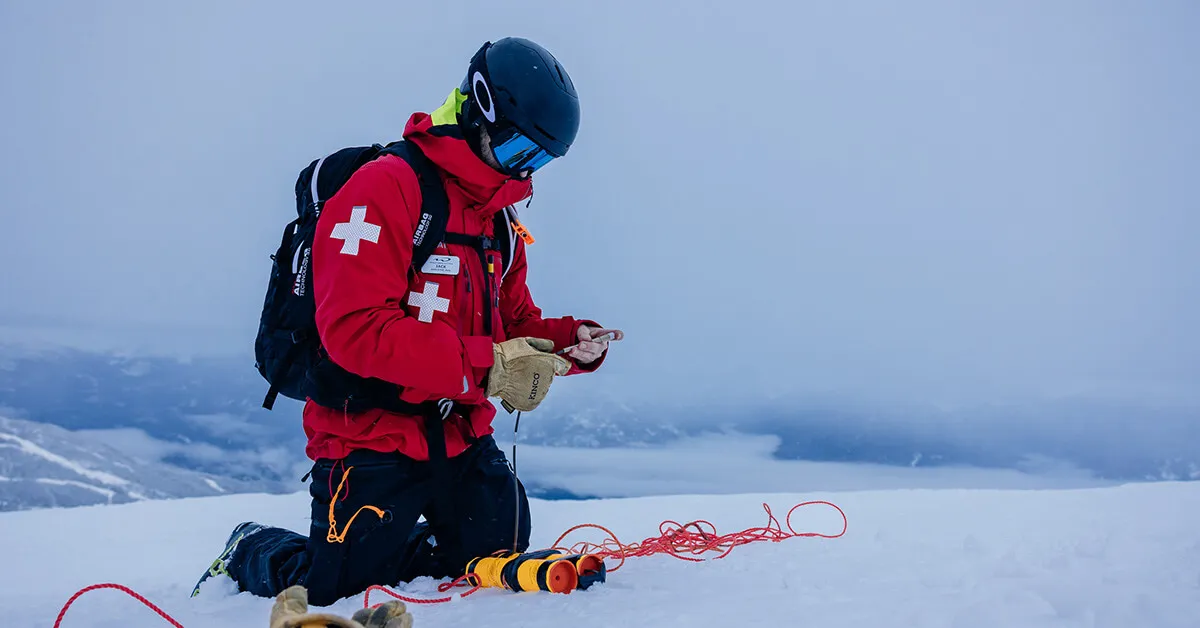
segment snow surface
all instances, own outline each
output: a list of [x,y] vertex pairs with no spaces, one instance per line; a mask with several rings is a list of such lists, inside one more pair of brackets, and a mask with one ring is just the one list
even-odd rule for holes
[[[631,560],[600,587],[566,596],[485,591],[451,604],[413,607],[417,627],[478,625],[548,627],[624,624],[707,627],[773,626],[1090,627],[1194,627],[1200,624],[1200,483],[1158,483],[1075,490],[899,490],[793,495],[706,495],[561,502],[534,501],[534,544],[547,545],[574,523],[593,522],[608,526],[626,542],[657,535],[659,521],[708,519],[723,533],[765,524],[764,501],[780,516],[801,500],[827,498],[841,505],[849,517],[849,531],[841,540],[798,539],[740,547],[728,558],[694,565],[665,556]],[[305,530],[309,499],[302,493],[290,495],[239,495],[0,514],[0,536],[8,540],[7,563],[0,573],[0,603],[9,626],[48,626],[71,593],[94,582],[115,582],[134,587],[190,628],[265,626],[271,601],[233,592],[228,579],[212,579],[197,599],[188,599],[191,585],[218,552],[231,527],[246,518]],[[77,601],[65,618],[64,628],[167,625],[149,610],[117,591],[93,591]],[[835,512],[815,508],[798,510],[791,520],[797,530],[836,532],[841,523]],[[425,579],[404,586],[411,595],[434,595],[435,582]],[[348,614],[362,604],[362,595],[337,603],[332,609]]]

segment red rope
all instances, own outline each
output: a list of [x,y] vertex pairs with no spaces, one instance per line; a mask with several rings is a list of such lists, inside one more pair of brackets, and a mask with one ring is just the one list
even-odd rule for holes
[[[556,540],[553,546],[572,554],[592,554],[605,558],[619,559],[618,565],[607,570],[615,572],[622,566],[627,558],[665,554],[690,562],[703,562],[701,555],[710,552],[721,552],[715,559],[724,558],[736,547],[760,541],[780,542],[791,538],[814,537],[833,539],[843,536],[848,528],[848,521],[843,510],[831,502],[819,500],[800,503],[790,508],[782,526],[767,503],[761,504],[768,515],[768,525],[719,536],[714,525],[703,519],[684,524],[669,520],[660,523],[660,536],[648,538],[639,543],[622,544],[611,530],[595,524],[580,524],[569,529]],[[834,534],[814,532],[796,532],[790,522],[791,515],[800,507],[822,505],[833,508],[843,519],[842,529]],[[585,528],[598,529],[608,534],[608,538],[600,543],[580,542],[565,548],[560,543],[573,532]]]
[[[387,587],[372,584],[366,591],[364,595],[364,608],[370,608],[369,598],[372,590],[377,590],[402,601],[415,604],[436,604],[449,602],[453,600],[455,596],[448,596],[437,598],[416,598],[400,594]],[[449,582],[438,585],[438,591],[443,593],[464,583],[472,574],[465,574]],[[466,592],[456,595],[460,598],[464,598],[478,591],[483,587],[476,585]]]
[[[768,504],[761,504],[768,515],[768,525],[719,536],[713,523],[702,520],[681,524],[670,520],[662,522],[659,527],[660,535],[627,545],[621,543],[611,530],[596,524],[581,524],[568,529],[552,545],[570,554],[582,553],[593,554],[603,558],[619,558],[619,565],[607,570],[614,572],[622,566],[627,558],[666,554],[685,561],[702,562],[701,556],[708,552],[721,552],[715,559],[724,558],[736,547],[760,541],[780,542],[789,538],[810,537],[834,539],[844,536],[848,527],[847,517],[840,507],[828,501],[819,500],[800,503],[790,509],[782,524],[774,515]],[[796,532],[790,521],[794,512],[803,506],[822,505],[834,508],[844,521],[841,530],[834,534],[815,532]],[[79,597],[90,591],[107,588],[122,591],[154,611],[175,628],[184,628],[181,624],[160,608],[126,586],[110,583],[91,585],[76,592],[61,609],[53,627],[59,628],[68,610]],[[480,590],[481,586],[477,585],[463,593],[428,599],[406,596],[382,586],[372,585],[365,591],[364,608],[370,608],[369,598],[372,591],[379,591],[405,602],[415,604],[436,604],[450,602],[456,597],[464,598]],[[608,538],[599,544],[582,541],[568,548],[560,548],[562,541],[573,532],[585,528],[598,529],[608,534]],[[443,593],[460,586],[470,586],[467,580],[472,574],[467,574],[438,586],[438,592]]]
[[[792,538],[818,538],[835,539],[844,535],[848,528],[848,520],[843,510],[834,503],[822,500],[798,503],[789,510],[782,524],[775,516],[767,503],[761,504],[768,515],[768,525],[719,536],[713,523],[701,520],[683,524],[668,520],[659,524],[660,535],[627,545],[621,543],[612,531],[600,525],[590,523],[577,525],[564,532],[551,547],[570,554],[592,554],[604,558],[619,559],[618,565],[606,570],[613,573],[624,565],[626,558],[666,554],[682,560],[703,563],[702,555],[708,552],[721,552],[715,559],[724,558],[736,547],[762,541],[780,542]],[[790,521],[793,513],[802,507],[816,505],[829,506],[841,516],[843,523],[841,530],[833,534],[817,532],[796,532]],[[561,546],[562,541],[573,532],[585,528],[595,528],[607,533],[608,538],[599,544],[583,541],[569,547]],[[382,586],[371,586],[364,598],[364,608],[369,608],[370,590],[378,590],[404,601],[422,604],[437,604],[451,601],[452,597],[428,599],[408,598]],[[470,574],[438,586],[439,592],[445,592],[463,583]],[[465,597],[479,590],[479,585],[459,596]]]
[[110,583],[104,583],[102,584],[95,584],[84,588],[75,593],[66,603],[60,611],[54,624],[54,628],[59,628],[66,613],[73,603],[81,596],[90,591],[107,588],[122,591],[140,602],[152,610],[176,628],[184,628],[181,624],[164,611],[141,595],[127,587],[122,585]]

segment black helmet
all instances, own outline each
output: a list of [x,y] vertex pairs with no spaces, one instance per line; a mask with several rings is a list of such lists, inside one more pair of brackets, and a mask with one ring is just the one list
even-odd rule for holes
[[505,38],[493,43],[485,43],[473,57],[460,91],[469,97],[462,107],[462,122],[469,129],[486,128],[491,139],[492,151],[505,172],[513,176],[523,171],[532,171],[567,153],[578,132],[580,113],[577,94],[568,73],[549,52],[534,42],[520,38]]

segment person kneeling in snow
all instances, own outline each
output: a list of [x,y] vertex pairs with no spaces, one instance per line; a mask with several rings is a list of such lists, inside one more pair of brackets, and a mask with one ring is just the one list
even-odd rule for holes
[[[420,270],[411,270],[415,235],[425,228],[420,202],[422,185],[409,161],[387,154],[361,166],[327,202],[316,224],[311,257],[317,331],[330,360],[353,375],[400,387],[390,401],[438,407],[434,415],[398,411],[389,400],[363,410],[361,397],[340,407],[325,407],[308,398],[302,415],[311,470],[311,525],[308,536],[252,522],[239,524],[206,575],[228,574],[241,590],[269,598],[296,584],[305,586],[312,604],[323,607],[375,584],[388,585],[422,576],[441,578],[461,576],[469,560],[503,550],[527,550],[531,524],[525,492],[492,437],[495,408],[486,398],[498,396],[510,407],[530,411],[543,400],[554,377],[596,370],[606,355],[608,340],[624,336],[587,319],[543,318],[526,285],[528,236],[512,214],[508,222],[494,218],[532,195],[531,173],[566,153],[578,130],[579,106],[571,80],[552,54],[529,40],[508,38],[484,45],[473,57],[463,84],[433,114],[413,113],[402,136],[436,167],[450,205],[445,238]],[[487,250],[450,234],[482,240],[506,223],[515,225],[508,251]]]

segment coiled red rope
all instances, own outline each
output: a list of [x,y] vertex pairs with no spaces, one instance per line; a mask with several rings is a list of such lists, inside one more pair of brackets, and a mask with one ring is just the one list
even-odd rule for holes
[[[841,508],[832,502],[817,500],[797,504],[789,510],[782,525],[766,502],[761,505],[768,515],[768,525],[723,535],[717,533],[715,525],[705,520],[699,520],[684,524],[668,520],[659,525],[660,536],[645,539],[639,543],[622,544],[611,530],[596,524],[581,524],[568,529],[554,542],[554,548],[571,553],[593,554],[603,558],[619,559],[618,565],[607,570],[613,572],[622,567],[627,558],[651,556],[657,554],[666,554],[685,561],[702,562],[701,555],[710,552],[721,552],[714,559],[724,558],[735,548],[752,543],[766,541],[779,542],[792,538],[812,537],[835,539],[845,535],[849,522]],[[827,505],[841,516],[843,523],[841,530],[834,534],[815,532],[796,532],[790,521],[794,512],[804,506]],[[569,547],[560,546],[564,539],[574,531],[588,528],[600,529],[610,537],[601,543],[579,542]]]
[[[684,524],[668,520],[659,525],[660,536],[647,538],[638,543],[622,544],[611,530],[597,524],[585,523],[570,528],[557,539],[553,546],[568,553],[588,553],[607,559],[619,559],[618,565],[607,570],[615,573],[628,558],[666,554],[685,561],[703,562],[705,553],[720,552],[714,559],[727,557],[734,548],[757,542],[779,542],[793,538],[818,538],[835,539],[844,535],[848,527],[848,520],[843,510],[834,503],[822,500],[800,502],[791,508],[781,524],[767,503],[761,504],[768,515],[767,525],[724,535],[718,534],[715,526],[706,520],[699,520]],[[842,530],[831,534],[816,532],[798,532],[792,527],[791,519],[794,512],[803,507],[820,505],[834,509],[842,518]],[[60,610],[53,628],[59,628],[68,610],[77,599],[90,591],[107,588],[122,591],[147,606],[175,628],[184,628],[179,622],[144,597],[124,585],[105,583],[86,587],[75,593]],[[480,590],[481,586],[474,586],[465,592],[436,598],[418,598],[404,595],[384,586],[372,585],[364,593],[364,608],[370,607],[369,599],[372,591],[378,591],[405,602],[415,604],[439,604],[466,597]],[[561,547],[562,542],[573,532],[588,528],[601,530],[609,536],[600,543],[581,541],[569,547]],[[461,586],[471,586],[467,581],[470,573],[438,586],[439,594]]]

